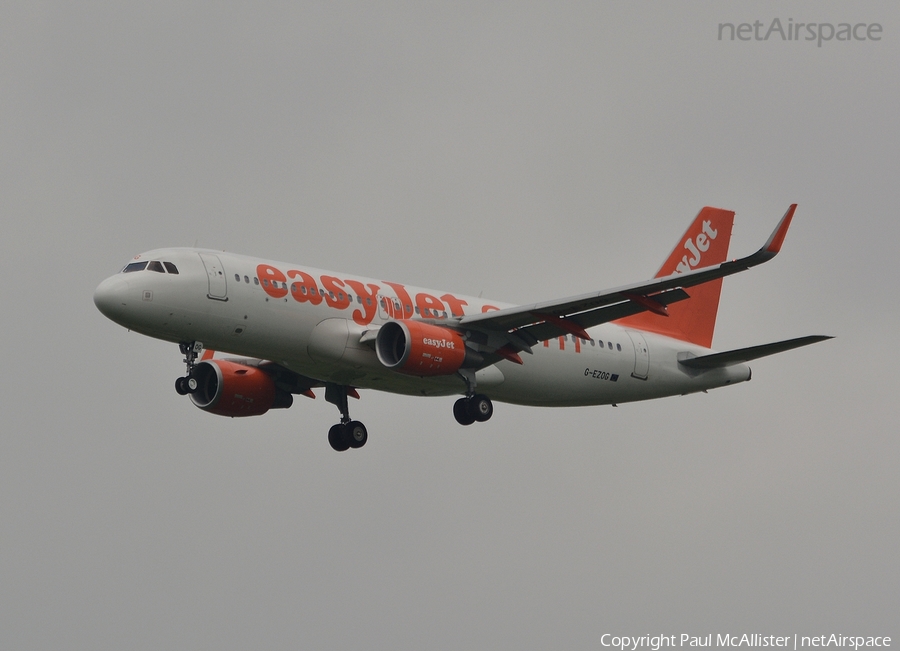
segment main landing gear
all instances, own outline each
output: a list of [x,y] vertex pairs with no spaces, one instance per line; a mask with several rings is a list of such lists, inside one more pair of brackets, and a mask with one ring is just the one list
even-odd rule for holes
[[180,395],[186,395],[195,391],[198,387],[198,381],[193,375],[194,366],[202,348],[202,342],[181,342],[179,346],[181,353],[185,355],[184,361],[187,369],[186,376],[177,378],[175,382],[175,390]]
[[485,422],[493,416],[493,408],[492,401],[486,395],[475,393],[476,379],[474,372],[470,370],[459,370],[458,375],[466,384],[466,392],[465,397],[458,400],[454,403],[453,412],[455,419],[462,425],[467,426],[476,422]]
[[328,434],[328,442],[334,450],[341,452],[351,448],[355,449],[363,447],[366,443],[368,437],[366,428],[361,422],[351,420],[349,415],[348,400],[348,395],[358,396],[353,388],[344,385],[326,384],[325,400],[336,405],[341,413],[341,422],[331,427]]
[[493,414],[493,408],[492,401],[486,396],[482,394],[476,394],[458,400],[454,403],[453,410],[453,414],[459,424],[469,426],[475,422],[484,422],[490,419]]

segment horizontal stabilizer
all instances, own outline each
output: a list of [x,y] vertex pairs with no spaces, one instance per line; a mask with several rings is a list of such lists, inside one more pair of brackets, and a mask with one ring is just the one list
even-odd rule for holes
[[750,361],[759,358],[783,352],[796,348],[808,345],[832,338],[828,336],[806,336],[789,340],[696,357],[680,359],[679,363],[687,367],[697,369],[707,369],[725,367]]

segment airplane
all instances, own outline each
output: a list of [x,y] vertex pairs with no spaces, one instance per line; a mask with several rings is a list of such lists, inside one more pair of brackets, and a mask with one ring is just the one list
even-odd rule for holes
[[[521,306],[237,254],[197,248],[166,248],[141,253],[95,289],[94,304],[108,318],[132,331],[180,345],[187,373],[175,381],[175,390],[206,412],[231,417],[254,416],[293,405],[294,396],[316,397],[314,390],[324,388],[324,399],[338,408],[341,421],[329,429],[328,442],[338,452],[363,447],[369,438],[366,426],[350,417],[348,398],[359,398],[359,388],[416,396],[462,396],[453,404],[453,415],[462,426],[489,420],[494,412],[493,401],[536,406],[609,405],[698,392],[751,380],[749,361],[832,338],[827,336],[808,336],[723,352],[711,348],[723,278],[766,262],[779,253],[796,209],[792,203],[763,247],[745,258],[726,260],[735,212],[704,206],[652,280]],[[215,351],[237,356],[215,359]]]

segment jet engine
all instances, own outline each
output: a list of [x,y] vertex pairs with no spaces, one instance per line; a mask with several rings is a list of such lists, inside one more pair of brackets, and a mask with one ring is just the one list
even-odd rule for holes
[[459,332],[441,326],[410,320],[390,321],[381,326],[376,337],[375,348],[378,359],[384,367],[406,374],[420,376],[451,375],[461,368],[474,367],[482,362],[482,356],[465,346],[465,340]]
[[224,360],[205,360],[195,366],[191,376],[197,380],[198,386],[190,395],[192,402],[198,407],[206,411],[223,416],[236,417],[260,415],[274,408],[289,408],[293,402],[293,395],[276,387],[274,379],[264,371],[258,368]]

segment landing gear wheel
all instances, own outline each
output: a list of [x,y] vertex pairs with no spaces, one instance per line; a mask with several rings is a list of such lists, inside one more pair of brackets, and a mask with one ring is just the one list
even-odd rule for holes
[[340,452],[345,451],[350,447],[350,443],[347,429],[344,424],[336,424],[329,429],[328,438],[329,443],[334,450]]
[[175,382],[175,388],[176,392],[180,395],[187,395],[189,392],[186,386],[185,379],[184,377],[178,377]]
[[199,387],[199,383],[197,378],[190,376],[185,379],[185,387],[189,393],[194,393],[197,389]]
[[345,429],[345,436],[350,448],[357,449],[362,447],[366,444],[368,436],[366,427],[360,421],[353,421],[343,426]]
[[453,408],[453,414],[458,423],[465,426],[470,425],[475,422],[475,417],[473,413],[470,413],[469,406],[469,400],[465,398],[461,398],[455,402]]
[[492,401],[486,396],[482,394],[477,394],[469,399],[467,407],[474,420],[480,422],[484,422],[490,419],[493,414],[493,408]]
[[341,422],[329,429],[328,440],[333,449],[337,451],[344,451],[350,448],[361,448],[366,444],[368,437],[367,428],[360,422],[350,420],[348,405],[348,395],[359,398],[358,394],[351,386],[326,383],[325,400],[337,406],[341,414]]

